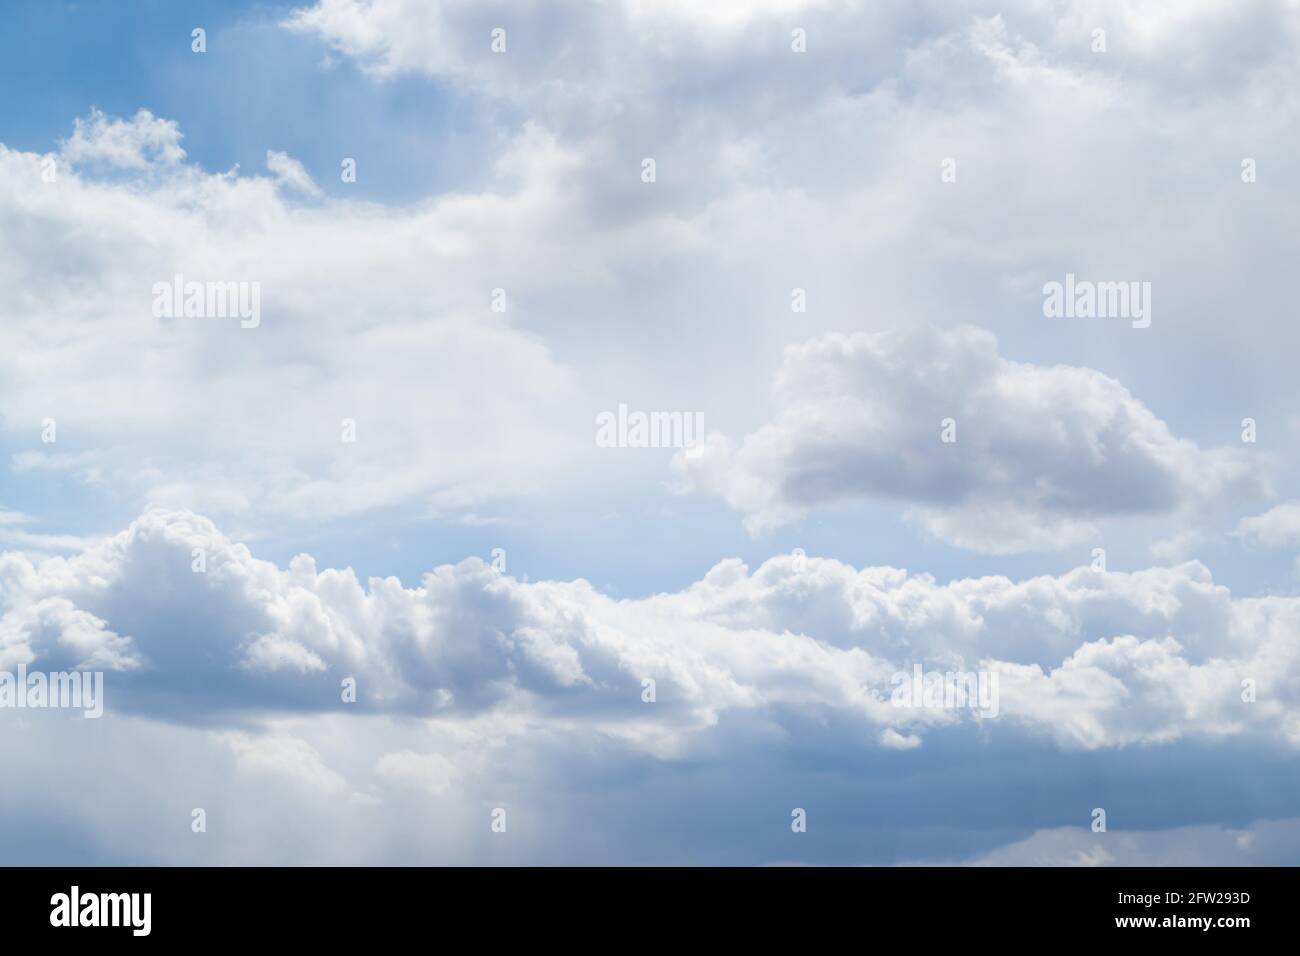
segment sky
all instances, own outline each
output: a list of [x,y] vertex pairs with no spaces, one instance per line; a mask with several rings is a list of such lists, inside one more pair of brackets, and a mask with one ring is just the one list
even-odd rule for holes
[[[0,861],[77,864],[1294,864],[1300,861],[1300,496],[1292,275],[1300,5],[1294,2],[859,2],[855,0],[321,0],[284,3],[17,3],[0,27],[0,274],[0,671],[103,673],[105,714],[0,707],[0,754],[16,783],[0,793]],[[899,673],[995,677],[996,708],[899,703]],[[175,279],[257,292],[257,314],[169,313]],[[600,421],[623,410],[702,423],[697,440],[602,439]],[[1114,308],[1052,310],[1052,285],[1110,289]]]

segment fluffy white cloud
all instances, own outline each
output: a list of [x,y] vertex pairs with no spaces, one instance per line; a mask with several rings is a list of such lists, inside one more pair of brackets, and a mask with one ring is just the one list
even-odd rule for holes
[[[723,561],[688,590],[637,600],[612,600],[583,581],[521,583],[473,558],[431,571],[416,589],[389,578],[359,582],[350,570],[320,570],[304,555],[282,570],[226,539],[209,521],[189,514],[150,511],[124,532],[75,556],[40,561],[13,554],[0,559],[5,611],[0,623],[5,660],[111,670],[109,706],[124,711],[195,719],[201,714],[339,712],[343,677],[357,679],[357,712],[465,719],[496,713],[563,727],[580,720],[588,730],[662,755],[690,750],[726,713],[750,714],[775,726],[821,714],[887,746],[916,746],[934,726],[953,726],[975,718],[971,710],[896,706],[893,676],[920,664],[928,671],[981,670],[999,675],[998,718],[1075,750],[1257,733],[1300,744],[1296,693],[1300,654],[1288,639],[1300,620],[1300,599],[1235,600],[1197,563],[1119,575],[1079,569],[1059,578],[959,580],[946,585],[892,568],[855,569],[834,561],[781,557],[751,572],[736,560]],[[642,702],[644,679],[656,681],[656,705]],[[1257,684],[1258,701],[1242,700],[1246,679]],[[206,573],[192,571],[195,548],[206,557]]]
[[[866,861],[953,859],[957,844],[926,838],[923,819],[893,830],[888,845],[786,846],[762,834],[789,828],[754,816],[773,802],[812,807],[828,840],[839,830],[823,818],[846,785],[884,787],[852,798],[853,805],[910,804],[957,772],[983,808],[998,805],[1028,758],[1089,760],[1052,786],[1035,818],[1069,823],[1104,759],[1117,814],[1133,798],[1115,796],[1131,746],[1145,763],[1180,748],[1227,756],[1228,743],[1284,767],[1300,741],[1300,598],[1235,599],[1197,563],[1126,574],[1077,571],[1016,582],[994,576],[940,584],[929,576],[813,558],[775,557],[753,570],[727,559],[685,591],[614,601],[583,581],[523,583],[496,573],[476,558],[432,570],[417,587],[319,568],[303,555],[281,569],[225,538],[209,521],[189,514],[150,511],[121,533],[69,558],[0,557],[0,666],[104,668],[106,712],[99,721],[32,711],[0,739],[0,755],[19,783],[0,796],[5,819],[76,823],[98,854],[141,862],[499,861],[733,859],[838,859]],[[977,669],[999,675],[999,714],[893,706],[893,675],[917,662],[930,671]],[[1071,864],[1086,850],[1073,829],[1030,839],[1017,804],[1010,803],[1011,829],[961,838],[975,861],[1012,840],[1007,859]],[[1166,848],[1116,833],[1099,863],[1159,858]],[[110,773],[123,784],[92,801],[66,775]],[[206,809],[209,831],[203,839],[158,838],[161,819],[186,837],[192,807]],[[514,839],[493,845],[483,839],[491,807],[507,807]],[[701,815],[729,820],[683,843],[673,821]],[[357,703],[339,699],[343,676],[357,677]],[[53,747],[61,754],[58,773],[35,773]],[[1231,859],[1233,850],[1206,839],[1204,857]],[[57,859],[86,859],[81,846],[48,850]],[[192,571],[194,548],[206,549],[207,573]],[[655,703],[642,702],[645,677],[657,680]],[[1150,771],[1142,771],[1142,799],[1155,799]],[[1276,802],[1255,801],[1256,815],[1277,814]],[[1255,681],[1256,701],[1241,698],[1245,679]],[[621,834],[588,846],[584,833]]]
[[756,532],[801,517],[810,510],[874,497],[914,504],[927,529],[949,542],[988,551],[1040,550],[1066,547],[1095,532],[1094,521],[1109,517],[1194,510],[1224,497],[1250,500],[1262,490],[1254,464],[1238,450],[1204,450],[1171,434],[1169,428],[1114,379],[1087,368],[1035,366],[1002,358],[992,334],[967,327],[950,330],[921,329],[898,333],[830,335],[788,349],[775,383],[773,420],[737,443],[713,434],[702,448],[680,455],[674,463],[692,488],[722,494]]
[[74,606],[64,598],[46,597],[32,601],[22,601],[18,607],[7,611],[0,621],[0,666],[9,669],[38,661],[53,668],[126,671],[139,667],[142,661],[131,651],[131,641],[108,630],[102,620]]
[[145,170],[158,165],[174,165],[184,160],[186,154],[180,145],[181,133],[176,122],[154,116],[149,110],[140,109],[132,119],[110,117],[98,110],[93,110],[88,117],[75,119],[73,135],[62,144],[58,157],[65,162],[77,165],[103,164],[112,167],[136,170]]
[[1235,535],[1248,545],[1269,548],[1293,547],[1300,544],[1300,502],[1287,502],[1276,506],[1262,514],[1241,519],[1236,528]]

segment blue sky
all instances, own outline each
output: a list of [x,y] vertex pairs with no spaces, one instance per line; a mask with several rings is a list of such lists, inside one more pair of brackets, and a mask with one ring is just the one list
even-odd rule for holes
[[[8,10],[9,27],[0,39],[0,70],[7,88],[23,90],[23,96],[7,98],[0,110],[11,147],[42,151],[69,133],[73,119],[95,106],[112,115],[130,115],[142,107],[180,123],[190,160],[211,171],[262,166],[267,147],[286,151],[303,160],[326,188],[342,192],[333,171],[343,153],[364,160],[370,174],[357,182],[353,193],[374,201],[397,201],[478,185],[491,131],[485,132],[477,103],[459,101],[423,79],[396,77],[382,84],[367,83],[346,59],[321,69],[326,55],[317,41],[284,32],[277,25],[295,5],[291,3],[35,3],[19,2]],[[200,59],[190,51],[190,31],[199,25],[208,31],[210,51]]]
[[[70,862],[330,862],[330,832],[368,832],[371,862],[1293,862],[1300,850],[1293,756],[1300,740],[1295,379],[1291,298],[1296,6],[1287,0],[1169,10],[1155,3],[868,4],[836,0],[568,2],[307,0],[300,3],[13,3],[1,41],[0,148],[0,671],[21,663],[108,670],[109,720],[27,717],[4,755],[34,776],[1,804],[0,848],[26,859],[31,830],[72,828],[87,838],[58,852]],[[1000,717],[892,708],[889,675],[913,665],[1001,674]],[[592,422],[619,407],[702,414],[707,438],[696,448],[599,448]],[[196,281],[258,283],[259,327],[224,316],[157,319],[152,288],[180,273]],[[1151,317],[1048,318],[1043,286],[1069,274],[1098,283],[1150,283]],[[51,798],[37,778],[56,752],[91,761],[101,751],[124,761],[101,803]],[[522,822],[512,843],[493,843],[480,818],[507,803]],[[304,806],[296,830],[270,838],[260,806]],[[210,803],[222,825],[191,841],[189,810]],[[185,795],[160,787],[144,758],[170,766]],[[339,707],[337,686],[352,675],[364,690],[356,708]],[[815,805],[808,834],[789,831],[790,807]],[[1104,836],[1087,828],[1097,805],[1115,821]],[[640,700],[645,677],[662,689],[653,709]],[[207,53],[190,51],[192,28],[207,30]]]

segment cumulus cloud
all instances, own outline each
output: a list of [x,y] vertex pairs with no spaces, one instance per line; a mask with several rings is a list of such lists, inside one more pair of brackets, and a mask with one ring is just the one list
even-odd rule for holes
[[141,661],[131,650],[132,641],[108,630],[102,620],[74,606],[65,598],[47,597],[32,601],[25,601],[0,618],[0,666],[8,668],[39,662],[55,669],[71,669],[127,671],[140,666]]
[[1262,514],[1243,518],[1237,524],[1235,535],[1248,545],[1265,548],[1276,548],[1293,547],[1300,544],[1300,502],[1287,502],[1276,506]]
[[[23,819],[41,804],[45,821],[79,820],[99,851],[139,862],[418,860],[544,862],[549,860],[818,859],[851,862],[952,859],[959,845],[977,862],[1000,846],[1024,862],[1086,863],[1077,837],[1031,837],[1018,803],[1005,806],[1009,828],[935,842],[922,820],[891,828],[888,842],[844,840],[818,822],[831,844],[790,847],[769,838],[755,813],[774,799],[826,814],[828,801],[909,807],[950,773],[962,778],[975,806],[993,807],[1025,762],[1054,765],[1050,821],[1064,826],[1102,758],[1124,779],[1141,774],[1144,795],[1177,790],[1181,776],[1150,778],[1153,755],[1200,748],[1201,760],[1225,761],[1225,741],[1282,768],[1300,744],[1300,657],[1292,638],[1300,624],[1300,598],[1236,599],[1197,563],[1125,574],[1086,570],[1019,581],[989,577],[938,583],[931,576],[815,558],[775,557],[754,569],[727,559],[685,590],[632,600],[611,599],[584,581],[519,582],[474,559],[435,568],[415,587],[318,567],[304,555],[281,567],[259,559],[195,514],[151,510],[122,532],[70,557],[0,556],[0,666],[104,668],[106,712],[102,721],[69,721],[51,710],[0,744],[21,785],[0,797],[7,819]],[[998,716],[894,704],[895,675],[917,662],[934,672],[977,668],[1001,676]],[[86,773],[108,760],[126,785],[93,807],[39,772],[38,746]],[[213,842],[147,839],[170,814],[183,831],[194,805],[206,807]],[[1100,863],[1160,857],[1166,847],[1115,835]],[[481,841],[488,807],[508,807],[516,839],[493,850]],[[675,825],[693,813],[740,817],[684,844]],[[170,796],[149,783],[160,764],[184,787]],[[357,703],[342,703],[339,684],[348,675],[357,681]],[[585,845],[587,832],[618,832],[617,844]],[[57,859],[85,860],[85,845],[54,851]],[[1251,800],[1256,815],[1277,814],[1276,801]],[[206,551],[207,573],[192,571],[195,547]],[[655,679],[655,703],[644,702],[645,678]],[[1217,799],[1235,801],[1226,772]],[[1083,752],[1092,763],[1051,763]],[[1246,679],[1255,681],[1256,700],[1242,698]]]
[[961,546],[997,552],[1064,548],[1094,533],[1100,518],[1193,510],[1226,495],[1248,499],[1262,491],[1255,465],[1237,450],[1206,450],[1172,435],[1168,427],[1114,379],[1092,369],[1062,366],[1044,367],[1003,359],[991,333],[965,327],[876,334],[831,334],[788,349],[774,386],[774,419],[738,443],[713,434],[703,447],[674,461],[690,488],[721,494],[755,532],[798,519],[811,510],[873,498],[909,503],[930,533]]
[[181,133],[177,124],[173,121],[154,116],[150,111],[142,109],[129,119],[108,116],[96,108],[87,117],[75,119],[73,135],[62,143],[59,154],[64,161],[76,165],[93,165],[99,163],[122,169],[143,170],[153,166],[167,166],[179,163],[185,158],[185,151],[180,147]]
[[[580,721],[605,736],[660,755],[690,750],[726,714],[749,714],[775,726],[821,714],[886,748],[915,747],[930,729],[977,720],[972,710],[898,705],[895,676],[921,664],[928,670],[997,672],[1000,680],[1000,718],[1072,750],[1252,734],[1300,744],[1300,718],[1292,689],[1300,658],[1286,637],[1300,617],[1300,601],[1282,598],[1235,600],[1197,563],[1121,575],[1080,569],[1058,578],[959,580],[946,585],[893,568],[854,569],[835,560],[774,558],[752,572],[737,560],[723,561],[687,590],[638,600],[612,600],[584,581],[521,583],[474,558],[434,569],[413,589],[391,578],[361,583],[350,570],[318,570],[311,558],[299,555],[285,569],[255,558],[202,517],[151,510],[121,533],[72,557],[38,561],[10,553],[0,563],[5,612],[0,624],[5,660],[113,670],[109,707],[177,719],[230,720],[235,714],[337,713],[344,678],[356,680],[358,713],[470,719],[492,714],[514,715],[560,727]],[[1241,690],[1248,679],[1258,684],[1258,702],[1245,703]],[[656,705],[649,709],[642,698],[646,678],[656,684]],[[205,555],[206,572],[194,573],[194,553]]]

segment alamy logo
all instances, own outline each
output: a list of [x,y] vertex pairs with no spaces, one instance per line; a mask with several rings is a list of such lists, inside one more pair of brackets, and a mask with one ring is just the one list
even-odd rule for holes
[[28,674],[25,665],[20,665],[17,674],[0,670],[0,708],[36,709],[63,708],[83,709],[83,718],[99,718],[103,712],[103,672],[52,672],[48,674],[37,672]]
[[154,297],[152,311],[155,318],[240,318],[241,329],[257,328],[260,324],[260,283],[243,281],[209,282],[185,281],[183,274],[177,274],[171,282],[161,281],[154,284],[152,290]]
[[1077,281],[1073,273],[1067,273],[1064,283],[1052,281],[1043,286],[1043,314],[1050,318],[1131,318],[1133,328],[1147,328],[1151,323],[1151,282],[1117,281],[1095,282],[1085,280]]
[[995,718],[1000,711],[998,673],[994,671],[962,672],[926,672],[918,662],[910,672],[896,672],[890,679],[894,687],[890,702],[897,707],[951,710],[956,709],[972,709],[982,718]]
[[57,927],[131,927],[135,936],[149,936],[151,929],[151,893],[90,893],[82,895],[78,886],[73,885],[69,893],[58,893],[51,897],[50,925]]
[[690,448],[698,446],[703,436],[703,414],[699,412],[629,412],[627,404],[620,403],[617,412],[601,412],[596,417],[596,446],[602,448]]

